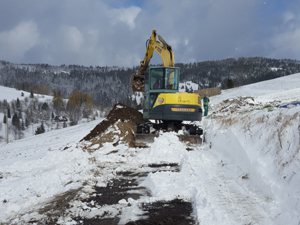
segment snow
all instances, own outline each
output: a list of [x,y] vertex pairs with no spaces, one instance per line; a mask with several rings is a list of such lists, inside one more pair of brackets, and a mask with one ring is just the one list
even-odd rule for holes
[[[200,224],[209,225],[238,225],[242,224],[277,225],[287,224],[298,225],[300,221],[300,177],[299,173],[300,163],[300,104],[292,104],[288,107],[281,107],[287,104],[300,101],[300,73],[289,76],[223,91],[221,95],[212,97],[209,116],[203,118],[202,125],[205,131],[205,142],[200,146],[194,146],[192,151],[186,151],[187,145],[180,142],[175,133],[162,133],[148,149],[130,148],[126,145],[114,146],[108,142],[101,147],[96,142],[91,148],[96,151],[89,153],[83,150],[86,145],[92,145],[88,142],[78,142],[100,121],[95,121],[64,129],[53,131],[7,144],[0,145],[0,202],[0,223],[27,221],[31,218],[39,219],[43,216],[36,211],[60,193],[82,187],[82,196],[93,193],[92,184],[104,188],[108,181],[116,176],[116,172],[132,170],[145,171],[144,165],[150,164],[173,163],[178,164],[179,171],[160,171],[150,172],[140,185],[146,187],[151,193],[151,197],[144,196],[139,199],[121,199],[118,204],[111,206],[87,205],[83,202],[77,201],[70,202],[69,216],[60,216],[58,224],[77,224],[70,215],[80,215],[87,218],[98,216],[108,211],[115,217],[121,209],[120,225],[137,218],[140,213],[138,203],[179,198],[192,202],[194,209],[194,215]],[[95,170],[98,175],[94,176]]]
[[272,71],[275,71],[282,70],[282,68],[272,67],[270,67],[271,72]]
[[[156,137],[154,142],[149,149],[147,149],[137,156],[139,161],[141,162],[150,163],[180,163],[180,156],[184,155],[186,153],[185,146],[183,143],[179,142],[178,138],[175,134],[175,133],[170,132],[172,133],[161,134],[157,139]],[[159,156],[159,162],[157,157],[157,156]]]
[[269,102],[278,100],[282,100],[283,102],[295,100],[299,100],[300,84],[300,73],[291,75],[271,80],[261,82],[230,89],[223,91],[220,96],[212,97],[213,104],[217,104],[226,99],[234,98],[238,96],[251,96],[256,98],[260,101],[265,102],[269,101]]
[[[12,88],[1,86],[0,87],[0,101],[6,100],[9,102],[14,100],[18,100],[16,99],[19,98],[19,100],[23,100],[27,97],[28,98],[30,97],[30,93],[25,91],[19,90]],[[52,101],[52,96],[37,94],[34,93],[34,97],[38,98],[38,100],[43,102],[48,101]],[[22,91],[24,94],[24,96],[21,96]]]
[[[88,154],[84,152],[76,146],[77,142],[86,135],[87,130],[92,129],[100,120],[89,123],[53,131],[46,133],[16,141],[12,143],[0,145],[0,173],[3,178],[0,181],[0,223],[9,218],[13,217],[17,214],[21,214],[33,208],[56,194],[82,186],[81,182],[86,179],[85,174],[89,167]],[[7,204],[2,202],[7,200]]]
[[179,91],[182,92],[188,92],[186,91],[191,92],[198,91],[199,89],[199,85],[191,81],[185,81],[187,82],[179,83]]

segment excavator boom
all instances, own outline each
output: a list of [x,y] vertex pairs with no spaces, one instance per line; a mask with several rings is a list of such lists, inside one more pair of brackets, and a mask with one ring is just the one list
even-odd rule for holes
[[147,42],[146,52],[144,58],[140,63],[140,65],[139,69],[135,75],[134,73],[131,83],[133,92],[143,92],[144,90],[144,85],[145,73],[149,65],[149,63],[153,55],[154,51],[156,51],[160,56],[162,60],[162,63],[164,67],[174,67],[174,54],[171,46],[167,44],[167,43],[161,36],[157,34],[155,30],[153,30],[150,38]]

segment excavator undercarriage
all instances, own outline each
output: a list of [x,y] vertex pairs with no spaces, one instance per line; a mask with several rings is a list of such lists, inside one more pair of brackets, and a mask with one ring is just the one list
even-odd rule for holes
[[161,132],[176,132],[178,137],[180,141],[187,143],[189,145],[198,145],[202,143],[202,139],[203,131],[200,127],[195,124],[185,124],[179,121],[162,121],[150,122],[150,121],[145,123],[139,124],[135,133],[135,145],[138,147],[147,147],[149,143],[152,143],[156,137],[158,137]]

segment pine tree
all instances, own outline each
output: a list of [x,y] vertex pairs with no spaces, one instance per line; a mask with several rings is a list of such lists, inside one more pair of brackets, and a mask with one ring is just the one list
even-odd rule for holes
[[7,122],[7,117],[5,113],[3,120],[3,123],[6,124]]
[[28,127],[29,127],[30,123],[29,119],[26,117],[25,122],[25,126]]
[[45,101],[42,105],[41,109],[47,111],[49,108],[48,104],[47,104]]
[[40,126],[36,129],[35,134],[36,135],[41,134],[45,132],[45,130],[43,122],[42,122]]
[[20,126],[21,130],[23,130],[24,132],[25,128],[25,124],[23,118],[21,121],[21,128]]
[[229,89],[234,87],[234,81],[230,78],[228,78],[226,83],[226,87]]
[[30,94],[30,98],[34,98],[34,94],[32,90],[31,90]]
[[11,118],[10,106],[8,104],[7,111],[7,118]]
[[19,98],[17,98],[16,105],[17,109],[20,110],[21,108],[21,104]]
[[12,118],[12,125],[19,129],[20,127],[20,121],[17,114],[15,112]]

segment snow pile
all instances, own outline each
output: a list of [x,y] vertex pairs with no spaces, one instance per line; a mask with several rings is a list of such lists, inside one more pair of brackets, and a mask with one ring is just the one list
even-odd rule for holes
[[171,132],[169,133],[164,133],[160,134],[160,136],[156,138],[155,139],[153,143],[150,147],[149,149],[146,149],[137,156],[138,157],[140,162],[151,163],[180,163],[180,162],[186,153],[186,148],[185,144],[181,143],[179,139],[175,133]]

